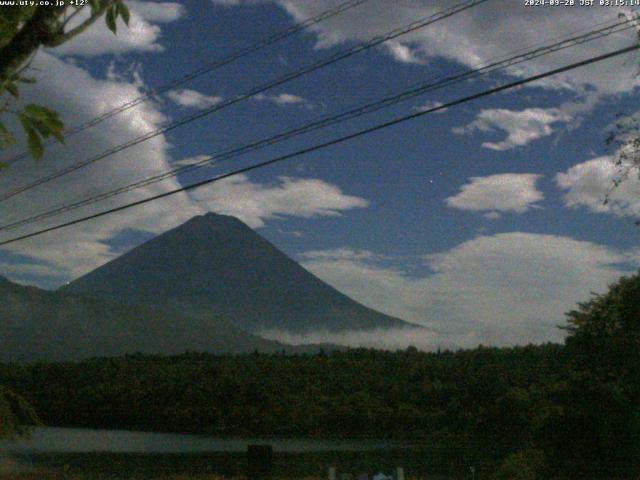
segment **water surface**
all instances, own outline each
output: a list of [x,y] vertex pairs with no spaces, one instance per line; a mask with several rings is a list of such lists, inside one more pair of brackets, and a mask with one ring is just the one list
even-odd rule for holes
[[141,432],[116,430],[103,430],[45,427],[35,429],[30,438],[11,441],[0,441],[0,452],[13,453],[45,453],[49,452],[62,453],[106,452],[119,453],[193,453],[216,452],[245,452],[249,444],[271,444],[276,452],[290,452],[295,453],[333,451],[362,451],[405,447],[404,443],[379,440],[339,440],[276,438],[223,438],[211,436]]

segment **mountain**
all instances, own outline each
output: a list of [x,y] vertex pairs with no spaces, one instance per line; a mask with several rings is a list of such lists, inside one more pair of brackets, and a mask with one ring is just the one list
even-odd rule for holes
[[108,300],[121,299],[134,304],[143,304],[172,309],[199,318],[224,317],[242,329],[257,334],[272,330],[300,333],[315,331],[337,331],[400,328],[413,325],[363,306],[322,281],[303,268],[238,219],[233,217],[209,213],[203,216],[197,216],[180,226],[164,233],[63,287],[64,292],[88,295]]
[[178,354],[187,351],[207,351],[219,353],[237,353],[254,351],[273,352],[285,349],[296,351],[297,347],[290,347],[243,332],[219,318],[207,317],[191,317],[142,305],[133,306],[65,293],[46,291],[38,288],[17,285],[0,276],[0,362],[45,360],[50,361],[77,360],[90,357],[119,355],[136,352],[149,353]]

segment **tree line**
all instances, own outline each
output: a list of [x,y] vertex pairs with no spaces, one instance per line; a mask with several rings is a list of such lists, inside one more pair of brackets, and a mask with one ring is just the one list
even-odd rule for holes
[[553,344],[506,348],[486,348],[428,353],[412,348],[395,352],[360,349],[302,355],[269,354],[221,355],[194,352],[173,356],[135,354],[113,358],[98,358],[79,362],[0,365],[0,383],[28,400],[46,425],[232,435],[266,435],[364,438],[401,438],[466,449],[495,464],[501,478],[574,478],[582,474],[591,478],[631,478],[640,472],[640,280],[637,275],[619,280],[606,295],[595,296],[568,314],[566,345]]

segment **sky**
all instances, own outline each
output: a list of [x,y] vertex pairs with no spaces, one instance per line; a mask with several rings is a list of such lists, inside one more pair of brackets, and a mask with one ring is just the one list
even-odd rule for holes
[[[640,59],[636,51],[614,59],[571,71],[512,90],[429,114],[390,128],[198,189],[0,248],[0,274],[15,281],[52,289],[88,272],[158,234],[208,211],[237,216],[314,274],[367,306],[424,326],[430,330],[333,334],[321,331],[299,338],[284,332],[262,332],[268,336],[298,343],[323,341],[395,348],[413,345],[426,349],[562,341],[564,314],[621,276],[636,271],[640,260],[640,183],[634,171],[620,187],[612,190],[619,150],[605,141],[620,114],[634,115],[637,111]],[[590,30],[628,10],[623,8],[592,6],[525,6],[521,0],[492,0],[232,105],[0,203],[2,225],[140,179],[408,89],[427,80],[437,79]],[[129,27],[121,23],[115,36],[101,22],[63,46],[37,53],[30,70],[38,83],[23,86],[20,102],[44,104],[57,110],[67,126],[77,125],[270,35],[337,5],[340,0],[189,0],[178,3],[127,0],[132,15]],[[0,173],[0,192],[7,192],[166,124],[214,105],[384,33],[452,6],[454,2],[418,0],[369,0],[355,8],[174,89],[68,139],[66,144],[48,147],[42,160],[23,159]],[[637,36],[630,30],[438,90],[354,120],[305,135],[22,228],[0,232],[1,240],[139,199],[290,152],[560,66],[631,45]],[[23,148],[21,144],[0,154],[6,159]],[[8,127],[19,134],[16,123],[7,118]]]

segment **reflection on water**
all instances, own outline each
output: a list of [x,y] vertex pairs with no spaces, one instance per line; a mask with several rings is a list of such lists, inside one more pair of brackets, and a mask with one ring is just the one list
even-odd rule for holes
[[47,428],[37,428],[30,438],[9,442],[0,440],[0,452],[13,453],[33,453],[56,452],[74,453],[82,452],[153,453],[239,452],[245,452],[248,444],[271,444],[275,451],[286,452],[358,451],[404,447],[399,443],[384,441],[336,440],[263,438],[224,438],[205,436],[140,432],[62,428]]

